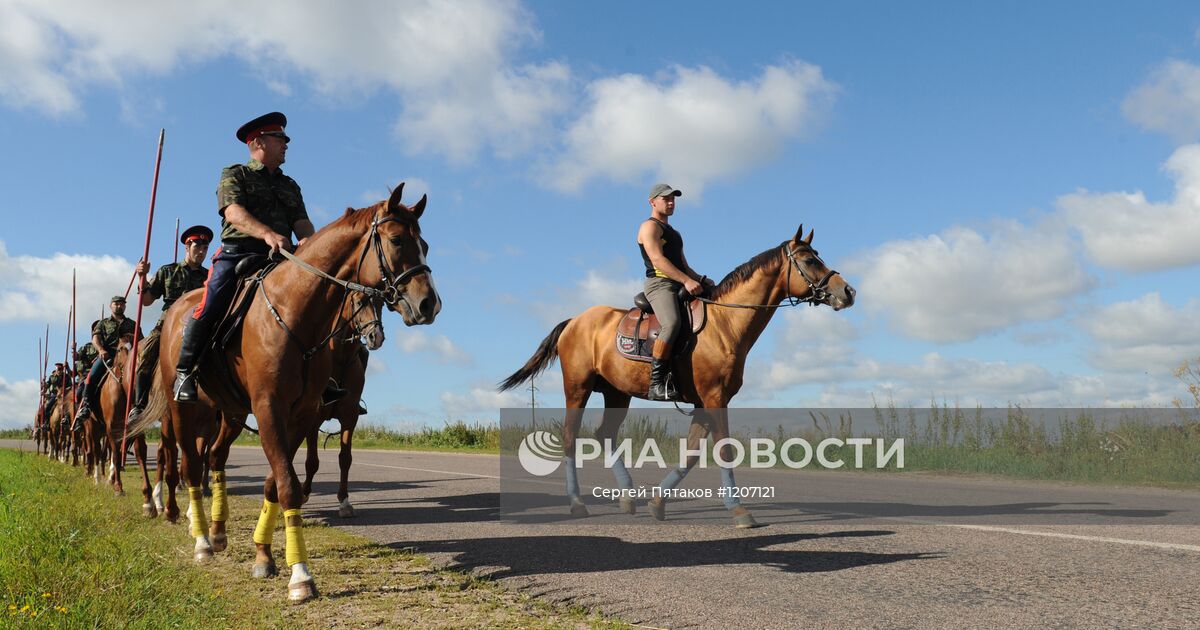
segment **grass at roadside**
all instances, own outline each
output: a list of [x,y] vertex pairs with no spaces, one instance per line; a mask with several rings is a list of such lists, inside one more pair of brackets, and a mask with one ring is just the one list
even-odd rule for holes
[[358,626],[363,627],[624,627],[586,611],[549,604],[464,573],[437,569],[423,556],[376,545],[338,529],[306,523],[306,542],[322,598],[299,607],[286,602],[287,572],[283,557],[283,529],[276,532],[276,560],[284,574],[273,580],[254,580],[248,575],[254,552],[250,539],[260,502],[235,496],[231,498],[230,547],[204,566],[191,561],[192,542],[186,525],[142,518],[139,493],[120,498],[84,479],[79,471],[28,453],[0,449],[0,618],[0,627],[119,627],[142,628],[216,627],[245,628]]
[[[500,432],[498,427],[457,421],[438,428],[425,427],[417,431],[401,431],[367,423],[359,424],[354,432],[353,445],[355,449],[390,449],[499,454]],[[242,445],[259,445],[258,436],[245,430],[239,437],[236,443]],[[328,448],[338,448],[339,436],[328,437]],[[327,422],[322,428],[332,431],[338,431],[338,422]],[[326,435],[322,433],[318,436],[322,444],[326,445]]]

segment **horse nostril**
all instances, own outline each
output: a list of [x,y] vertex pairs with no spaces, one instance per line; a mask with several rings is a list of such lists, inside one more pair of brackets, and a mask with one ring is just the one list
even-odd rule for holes
[[432,317],[433,311],[434,301],[427,296],[422,299],[418,305],[418,311],[424,318],[428,319]]

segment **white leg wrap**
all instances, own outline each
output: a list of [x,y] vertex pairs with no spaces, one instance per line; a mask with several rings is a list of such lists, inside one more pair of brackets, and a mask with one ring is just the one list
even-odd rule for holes
[[296,564],[292,565],[292,575],[289,584],[294,584],[303,582],[314,579],[305,562],[301,562]]

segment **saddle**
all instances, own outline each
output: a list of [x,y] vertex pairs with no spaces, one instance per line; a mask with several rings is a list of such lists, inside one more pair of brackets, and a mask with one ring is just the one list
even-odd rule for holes
[[[615,341],[617,352],[628,359],[651,363],[653,346],[661,331],[658,319],[644,293],[637,294],[634,299],[635,306],[627,311],[618,324]],[[702,330],[706,322],[706,303],[696,299],[681,288],[679,297],[684,307],[681,311],[681,316],[685,316],[690,324],[689,329],[693,336],[687,342]]]
[[235,268],[235,274],[238,279],[238,285],[229,309],[223,318],[219,321],[211,338],[213,342],[212,346],[215,351],[222,352],[232,342],[240,331],[245,316],[254,298],[256,286],[276,265],[271,262],[266,255],[255,254],[239,261]]

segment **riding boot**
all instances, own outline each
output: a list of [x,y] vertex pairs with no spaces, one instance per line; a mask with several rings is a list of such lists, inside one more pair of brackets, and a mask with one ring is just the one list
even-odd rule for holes
[[671,378],[671,367],[669,359],[653,359],[651,365],[650,384],[647,398],[652,401],[673,401],[679,399]]
[[188,318],[182,337],[179,358],[176,368],[176,377],[173,389],[175,402],[188,403],[196,401],[198,397],[195,381],[195,367],[207,341],[209,326],[207,322],[193,318]]
[[342,399],[347,394],[347,390],[338,387],[337,382],[331,378],[326,385],[322,395],[322,405],[330,405],[335,403]]
[[143,370],[136,373],[134,388],[134,403],[127,418],[127,424],[134,424],[140,417],[146,406],[153,375],[153,370]]

